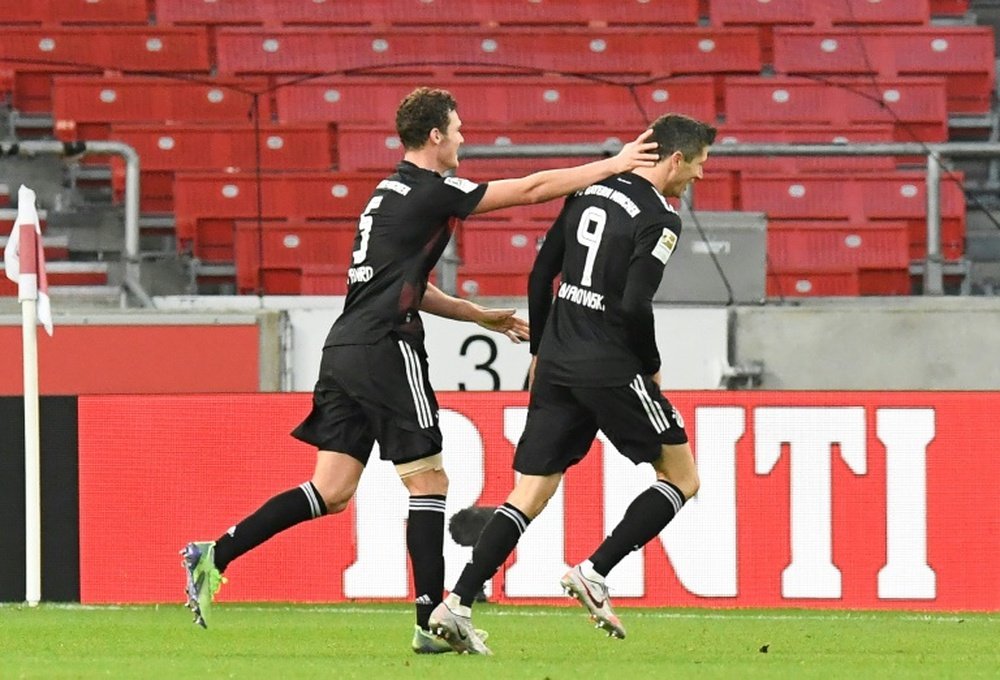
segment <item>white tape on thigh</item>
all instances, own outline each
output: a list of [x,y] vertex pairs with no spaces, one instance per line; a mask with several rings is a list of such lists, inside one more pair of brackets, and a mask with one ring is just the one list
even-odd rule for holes
[[404,479],[423,472],[443,470],[443,461],[442,454],[439,453],[428,457],[405,463],[395,465],[397,473],[401,479]]

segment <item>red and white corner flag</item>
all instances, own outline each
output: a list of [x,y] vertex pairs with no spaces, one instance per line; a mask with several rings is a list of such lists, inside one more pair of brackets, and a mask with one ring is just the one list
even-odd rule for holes
[[7,277],[18,284],[18,301],[37,300],[37,321],[43,325],[48,335],[54,334],[45,267],[44,250],[42,246],[40,227],[35,204],[36,197],[35,192],[21,184],[18,195],[18,208],[16,220],[4,252],[4,261]]

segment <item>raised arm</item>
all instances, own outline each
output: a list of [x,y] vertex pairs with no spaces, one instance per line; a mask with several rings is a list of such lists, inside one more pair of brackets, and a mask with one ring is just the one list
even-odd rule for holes
[[472,213],[477,214],[512,206],[544,202],[577,191],[612,175],[632,170],[639,167],[651,167],[657,162],[656,143],[644,141],[653,133],[647,129],[633,141],[625,145],[616,156],[574,167],[541,171],[520,178],[491,181],[484,196]]
[[421,303],[420,310],[434,315],[455,320],[474,322],[485,329],[503,334],[513,342],[518,343],[529,338],[529,327],[527,322],[515,315],[515,309],[496,309],[486,308],[466,300],[454,297],[445,293],[429,282]]

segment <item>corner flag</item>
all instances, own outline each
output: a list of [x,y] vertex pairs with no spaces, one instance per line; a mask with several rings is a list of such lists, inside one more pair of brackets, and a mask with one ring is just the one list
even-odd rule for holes
[[37,300],[37,319],[44,327],[49,336],[53,335],[52,319],[45,267],[44,252],[41,240],[41,232],[35,204],[36,197],[34,191],[22,185],[18,194],[18,208],[16,220],[4,253],[4,261],[7,277],[18,284],[18,301]]

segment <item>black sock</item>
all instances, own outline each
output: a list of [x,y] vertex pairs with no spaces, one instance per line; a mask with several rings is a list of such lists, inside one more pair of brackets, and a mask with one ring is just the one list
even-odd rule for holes
[[311,482],[305,482],[297,487],[290,489],[271,498],[252,514],[231,528],[215,542],[215,565],[220,571],[224,571],[230,562],[269,539],[276,534],[301,522],[323,516],[327,511],[326,505],[319,492]]
[[637,496],[626,510],[625,516],[590,558],[596,572],[605,576],[629,553],[640,548],[661,532],[680,510],[686,500],[682,492],[673,484],[664,480],[657,480],[652,486]]
[[472,559],[465,567],[455,587],[452,592],[458,595],[463,605],[470,607],[486,581],[494,575],[513,550],[531,520],[518,509],[512,505],[505,503],[497,509],[484,528],[473,550]]
[[443,544],[445,507],[446,497],[441,495],[410,496],[406,535],[407,547],[410,558],[416,597],[416,622],[421,627],[427,630],[429,616],[435,607],[442,601],[444,586],[444,571]]

